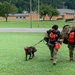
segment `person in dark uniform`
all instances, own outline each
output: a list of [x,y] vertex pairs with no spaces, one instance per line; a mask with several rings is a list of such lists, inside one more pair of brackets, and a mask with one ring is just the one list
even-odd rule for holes
[[59,47],[60,49],[60,44],[62,41],[61,34],[60,36],[60,31],[58,29],[58,25],[54,25],[53,24],[52,29],[48,30],[47,31],[45,36],[44,39],[47,43],[46,44],[50,50],[51,57],[50,60],[53,60],[53,65],[56,65],[57,61],[57,54]]
[[75,25],[71,26],[72,25],[64,25],[63,30],[62,28],[61,34],[63,41],[63,43],[68,45],[69,51],[69,57],[70,61],[73,61],[74,59],[74,54],[75,42]]

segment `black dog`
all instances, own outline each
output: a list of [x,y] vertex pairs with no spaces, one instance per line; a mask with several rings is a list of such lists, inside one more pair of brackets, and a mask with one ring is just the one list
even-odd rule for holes
[[34,52],[38,51],[37,50],[35,47],[31,46],[29,47],[25,46],[24,48],[26,56],[26,62],[27,60],[27,56],[30,55],[29,58],[30,59],[32,59],[34,56]]

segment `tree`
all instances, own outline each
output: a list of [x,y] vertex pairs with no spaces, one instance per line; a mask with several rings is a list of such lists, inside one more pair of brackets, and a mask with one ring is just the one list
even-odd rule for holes
[[43,20],[44,20],[46,15],[50,16],[50,21],[53,15],[54,16],[60,15],[59,14],[59,12],[50,5],[41,5],[40,8],[40,15],[43,16]]
[[1,2],[0,5],[0,16],[3,16],[3,9],[2,11],[3,6]]
[[52,16],[58,16],[59,14],[59,12],[50,5],[49,8],[51,9],[49,9],[51,14],[49,14],[50,18],[51,21]]
[[73,9],[75,10],[75,0],[69,0],[65,2],[65,6],[66,4],[68,8]]
[[17,12],[17,10],[16,6],[5,1],[6,2],[1,3],[0,6],[1,6],[0,9],[1,9],[0,16],[4,17],[6,19],[6,23],[9,15],[10,14],[12,14]]
[[45,20],[45,16],[48,14],[49,15],[50,14],[48,5],[41,5],[40,8],[40,15],[43,16],[43,20]]
[[[75,0],[39,0],[39,5],[44,5],[42,4],[50,5],[51,3],[52,7],[62,9],[60,8],[64,8],[62,7],[70,9],[75,9]],[[26,11],[30,11],[30,0],[0,0],[0,2],[4,3],[2,2],[6,1],[13,4],[18,8],[18,12],[21,13],[25,10]],[[34,12],[35,8],[36,6],[37,8],[38,4],[38,0],[31,0],[32,2],[32,9]]]

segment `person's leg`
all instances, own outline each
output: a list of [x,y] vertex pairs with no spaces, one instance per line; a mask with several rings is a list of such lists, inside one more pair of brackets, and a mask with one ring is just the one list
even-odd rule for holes
[[54,48],[51,48],[50,51],[51,56],[50,60],[53,60],[53,52]]
[[58,50],[54,48],[53,55],[53,65],[56,65],[57,61],[57,54]]
[[74,49],[73,45],[69,44],[68,43],[69,53],[70,61],[74,60],[73,59],[73,53]]
[[50,46],[48,46],[50,51],[50,56],[51,54],[50,59],[51,60],[53,60],[53,52],[54,48]]

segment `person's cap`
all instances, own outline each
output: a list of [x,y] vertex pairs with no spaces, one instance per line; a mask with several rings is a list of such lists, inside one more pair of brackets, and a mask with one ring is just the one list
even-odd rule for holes
[[58,25],[53,25],[52,28],[57,30],[58,29]]

